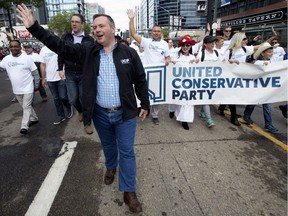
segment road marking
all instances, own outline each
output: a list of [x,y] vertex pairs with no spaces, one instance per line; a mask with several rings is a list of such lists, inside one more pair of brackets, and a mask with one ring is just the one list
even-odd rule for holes
[[[287,144],[284,143],[277,139],[269,133],[265,131],[261,128],[255,124],[249,125],[246,124],[247,126],[257,132],[277,145],[285,151],[287,152],[288,151],[288,147]],[[243,124],[245,124],[245,120],[244,122],[243,118],[238,118],[238,121],[242,123]],[[232,116],[231,115],[230,111],[224,110],[224,113],[230,116]],[[218,109],[219,106],[215,105],[212,106],[217,109]]]
[[[268,139],[283,149],[283,150],[287,152],[288,150],[287,145],[282,142],[281,141],[277,139],[269,133],[265,131],[261,128],[255,124],[251,124],[253,125],[246,125],[250,128],[262,135],[266,138]],[[238,121],[244,124],[245,124],[245,120],[242,119],[244,118],[238,118]]]
[[34,199],[25,215],[26,216],[46,216],[49,212],[52,204],[60,186],[69,164],[73,155],[75,149],[77,145],[76,141],[68,142],[64,143],[60,152],[57,158],[52,166],[49,171],[37,194]]

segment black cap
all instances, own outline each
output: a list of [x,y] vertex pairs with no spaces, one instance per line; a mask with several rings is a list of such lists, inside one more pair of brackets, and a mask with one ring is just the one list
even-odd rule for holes
[[213,37],[209,35],[207,36],[203,39],[203,43],[211,43],[215,41],[216,39]]

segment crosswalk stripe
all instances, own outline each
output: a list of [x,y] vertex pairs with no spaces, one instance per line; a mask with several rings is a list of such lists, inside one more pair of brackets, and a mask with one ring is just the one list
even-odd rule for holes
[[57,158],[52,166],[49,171],[38,192],[25,215],[26,216],[46,216],[49,212],[55,197],[61,184],[70,162],[78,142],[74,141],[72,142],[68,142],[64,143],[60,152]]

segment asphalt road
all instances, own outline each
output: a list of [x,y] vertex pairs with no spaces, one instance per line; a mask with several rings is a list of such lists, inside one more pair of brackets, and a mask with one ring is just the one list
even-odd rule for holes
[[[213,106],[211,110],[216,125],[209,130],[197,115],[200,107],[195,108],[195,120],[188,131],[184,130],[176,119],[169,119],[166,105],[161,106],[160,126],[153,125],[150,117],[144,122],[138,122],[135,144],[135,148],[137,159],[137,189],[138,197],[143,205],[143,211],[140,215],[159,216],[222,215],[287,215],[287,152],[280,146],[275,144],[276,140],[286,146],[287,140],[287,121],[282,116],[277,104],[273,104],[273,117],[274,125],[279,128],[279,133],[266,135],[260,130],[263,126],[263,114],[260,106],[256,107],[252,117],[259,130],[243,124],[240,128],[229,123],[229,116],[221,117]],[[122,193],[118,191],[118,185],[117,178],[110,187],[103,184],[103,175],[105,171],[103,153],[96,133],[90,136],[84,133],[82,124],[78,122],[76,114],[70,119],[59,125],[53,125],[55,112],[50,93],[48,102],[42,102],[38,92],[35,97],[34,106],[39,118],[39,123],[31,127],[30,133],[24,136],[19,133],[22,111],[18,103],[10,103],[13,96],[11,86],[4,73],[0,73],[0,80],[0,190],[0,215],[7,216],[26,215],[30,206],[33,215],[66,216],[86,215],[93,216],[130,215],[127,206],[123,204]],[[62,170],[63,177],[56,181],[56,171]],[[69,149],[68,142],[77,141],[77,146]],[[238,113],[242,114],[244,106],[238,106]],[[65,152],[58,156],[62,146]],[[47,182],[49,175],[55,178]],[[36,204],[36,208],[32,208],[33,199]],[[47,197],[55,191],[55,196]],[[67,169],[62,169],[66,163]],[[48,212],[44,214],[45,207]],[[70,152],[70,158],[66,155]]]

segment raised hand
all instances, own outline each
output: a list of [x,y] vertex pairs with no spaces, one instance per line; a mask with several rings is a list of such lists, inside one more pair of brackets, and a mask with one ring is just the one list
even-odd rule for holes
[[7,31],[6,34],[10,40],[14,40],[14,38],[13,33]]
[[128,9],[127,12],[128,18],[130,19],[134,19],[135,15],[132,9]]
[[277,37],[277,33],[272,25],[272,36]]
[[207,27],[207,32],[209,32],[210,34],[211,28],[210,23],[207,23],[206,27],[207,25],[206,29]]
[[31,10],[28,9],[25,4],[22,3],[21,5],[17,5],[17,9],[16,9],[19,14],[19,15],[16,16],[23,22],[23,23],[26,28],[28,28],[32,26],[35,22],[35,19],[32,14]]

